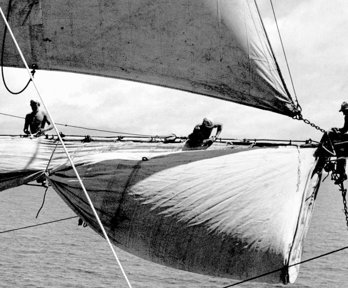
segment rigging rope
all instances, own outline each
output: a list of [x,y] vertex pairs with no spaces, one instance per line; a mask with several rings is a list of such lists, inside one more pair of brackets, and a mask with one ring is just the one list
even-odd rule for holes
[[[40,223],[21,227],[2,231],[0,231],[0,235],[1,234],[27,229],[50,224],[54,223],[68,220],[76,218],[79,218],[79,216],[70,216],[72,217],[68,217],[50,221]],[[348,249],[348,246],[346,246],[341,248],[327,252],[323,254],[318,255],[288,266],[289,267],[291,267],[306,263],[306,262],[310,262],[317,259],[322,258],[329,255],[337,253],[346,249]],[[251,278],[232,284],[225,286],[221,288],[226,288],[234,286],[254,280],[270,274],[275,273],[280,271],[285,268],[280,268]]]
[[[153,137],[153,135],[140,134],[127,132],[120,132],[116,131],[99,129],[95,128],[91,128],[80,126],[66,124],[58,123],[57,121],[56,125],[61,126],[74,128],[87,130],[99,132],[103,132],[121,135],[142,136],[140,137]],[[20,119],[25,119],[25,117],[18,116],[11,114],[4,113],[0,112],[0,115],[2,115]]]
[[[48,169],[52,159],[57,147],[58,147],[59,142],[57,142],[53,151],[52,152],[51,156],[47,164],[45,171],[45,176],[48,176]],[[44,193],[43,200],[41,206],[38,211],[36,217],[37,219],[38,217],[40,212],[43,207],[45,202],[46,196],[46,195],[49,187],[48,183]],[[45,179],[42,183],[44,184],[46,180],[46,177]]]
[[[25,91],[25,90],[28,86],[32,80],[31,77],[28,81],[24,88],[19,91],[15,92],[13,91],[7,86],[4,74],[4,67],[3,63],[4,57],[4,53],[5,43],[7,31],[7,26],[5,25],[4,29],[2,45],[1,60],[1,68],[2,80],[5,87],[8,92],[14,95],[17,95]],[[8,8],[7,13],[6,20],[8,21],[11,9],[12,0],[9,0]],[[32,76],[34,76],[36,66],[33,65]]]
[[[342,195],[344,212],[345,216],[346,224],[347,229],[348,227],[348,211],[347,202],[346,198],[347,190],[344,186],[344,182],[347,178],[345,168],[346,164],[345,155],[342,156],[342,152],[339,148],[337,153],[334,145],[332,135],[337,135],[330,132],[325,134],[321,142],[320,148],[328,155],[324,156],[324,155],[321,156],[325,162],[322,166],[322,169],[326,171],[329,174],[324,178],[326,179],[331,171],[331,179],[336,186],[337,184]],[[337,159],[332,160],[331,157],[335,157]],[[330,144],[330,148],[325,147]],[[340,144],[345,143],[344,141]]]
[[[277,29],[281,44],[285,60],[293,89],[296,102],[296,108],[298,109],[298,113],[293,117],[295,119],[304,121],[305,123],[322,132],[323,133],[327,132],[326,131],[317,125],[316,125],[307,119],[303,118],[302,114],[301,113],[302,109],[299,103],[296,92],[295,88],[294,83],[287,58],[284,46],[280,32],[275,11],[272,0],[270,0],[271,5]],[[273,56],[280,79],[283,85],[286,92],[289,96],[291,96],[289,92],[285,83],[285,81],[282,75],[277,61],[271,45],[263,22],[259,8],[257,4],[257,0],[254,0],[255,5],[263,28],[266,36],[266,38],[269,44],[271,52]]]
[[270,0],[270,2],[272,10],[276,25],[278,34],[283,52],[289,75],[292,86],[294,93],[295,98],[297,103],[297,107],[299,107],[301,111],[301,107],[299,104],[295,88],[294,83],[289,65],[283,42],[278,24],[278,23],[275,11],[272,0]]
[[[289,75],[296,102],[297,106],[301,112],[302,109],[299,103],[294,83],[292,75],[290,68],[285,50],[284,44],[282,38],[279,27],[274,7],[273,2],[274,1],[270,0],[270,2],[274,18],[276,24],[277,30],[281,45],[284,57]],[[300,112],[299,115],[297,115],[293,118],[304,121],[307,124],[319,131],[323,133],[327,132],[326,131],[317,125],[313,123],[307,119],[303,118],[302,114]]]
[[11,232],[15,231],[22,230],[35,227],[44,225],[54,223],[59,222],[76,218],[80,217],[78,216],[73,216],[65,218],[50,221],[46,222],[43,222],[38,224],[30,225],[22,227],[12,229],[1,231],[0,230],[0,234]]
[[[243,138],[245,139],[227,138],[219,138],[218,142],[222,143],[229,140],[232,141],[239,141],[248,142],[252,141],[254,142],[261,141],[271,142],[269,141],[278,142],[285,142],[290,143],[286,145],[296,145],[293,143],[297,142],[307,144],[316,143],[316,144],[320,142],[310,139],[306,140],[286,139],[269,139],[265,138],[259,139],[249,139]],[[106,132],[116,134],[121,137],[123,137],[127,135],[131,136],[148,137],[154,138],[159,137],[164,137],[166,136],[161,136],[157,135],[157,136],[143,134],[139,134],[126,132],[122,132],[92,128],[72,125],[59,123],[54,123],[57,124],[55,125],[75,128],[88,130],[100,132]],[[23,117],[11,114],[0,112],[0,115],[21,119],[25,119],[25,117]],[[188,137],[180,136],[174,136],[181,139],[185,139]],[[231,145],[231,142],[227,142],[230,143]]]
[[[348,245],[344,247],[340,248],[314,257],[309,258],[300,262],[289,265],[288,267],[292,267],[295,266],[308,262],[324,257],[329,255],[332,254],[348,249]],[[255,276],[239,282],[222,287],[222,288],[226,288],[236,286],[243,283],[249,282],[256,279],[278,272],[284,269],[285,268],[281,268],[259,275]]]
[[49,186],[47,186],[45,190],[42,203],[37,213],[35,218],[38,218],[39,214],[41,211],[43,207],[45,202],[46,196]]
[[58,129],[53,118],[42,97],[35,83],[23,54],[19,46],[5,17],[1,8],[0,7],[0,12],[5,23],[7,27],[17,49],[25,66],[29,76],[33,83],[35,89],[48,115],[52,122],[53,127],[56,132],[62,146],[81,187],[88,202],[99,225],[104,237],[109,245],[110,248],[127,283],[130,288],[132,287],[116,253],[116,252],[109,238],[94,206],[78,172],[74,163],[66,147]]
[[[348,227],[348,211],[347,202],[346,198],[347,190],[344,186],[343,181],[338,182],[339,190],[340,191],[342,195],[343,205],[343,211],[345,215],[346,225],[347,229]],[[332,174],[332,180],[335,180],[336,177],[336,179],[341,176],[339,175],[334,175],[333,171]]]
[[[261,13],[258,6],[257,1],[258,0],[254,0],[254,3],[257,10],[262,27],[264,31],[267,42],[275,63],[277,71],[286,93],[290,98],[292,100],[292,98],[290,92],[289,92],[286,84],[282,74],[278,63],[276,59],[275,54],[274,52],[268,36],[263,20],[261,16]],[[298,111],[296,112],[300,112],[301,111],[301,107],[296,102],[297,106],[298,107],[296,107]],[[294,101],[290,101],[292,102]],[[294,102],[293,104],[295,104]]]

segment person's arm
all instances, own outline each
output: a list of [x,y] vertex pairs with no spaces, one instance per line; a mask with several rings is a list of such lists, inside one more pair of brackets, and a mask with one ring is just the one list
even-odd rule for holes
[[29,119],[29,115],[26,115],[25,120],[25,122],[23,132],[26,134],[30,134],[30,132],[28,128],[29,128],[29,121],[30,123]]
[[216,123],[217,131],[215,137],[218,138],[218,137],[222,131],[222,124],[218,123],[217,125]]
[[[41,131],[39,132],[43,133],[48,131],[52,129],[53,128],[53,124],[52,126],[51,123],[48,119],[47,115],[45,114],[44,118],[41,124]],[[46,129],[44,129],[46,122],[48,126]]]
[[344,125],[343,127],[338,129],[340,133],[344,134],[345,133],[348,131],[348,116],[346,115],[344,119]]
[[222,131],[222,124],[218,123],[215,123],[214,126],[214,128],[217,128],[216,135],[214,137],[214,142],[216,139],[216,137],[217,139]]

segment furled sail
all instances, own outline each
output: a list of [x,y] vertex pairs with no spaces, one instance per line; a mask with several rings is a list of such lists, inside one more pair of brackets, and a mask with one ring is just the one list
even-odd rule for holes
[[[99,0],[42,0],[36,1],[0,0],[0,5],[8,19],[25,57],[29,65],[36,64],[40,69],[66,71],[126,79],[159,85],[183,90],[239,103],[291,116],[298,113],[297,107],[283,81],[253,0],[162,0],[158,1],[146,0],[107,1]],[[1,52],[2,66],[24,67],[8,33],[6,37],[4,23],[0,20],[0,38],[5,47]]]
[[[219,143],[204,151],[182,151],[183,143],[158,143],[154,142],[140,143],[125,141],[106,143],[81,143],[65,141],[95,207],[111,240],[120,248],[146,259],[172,267],[204,274],[240,279],[256,276],[280,268],[278,272],[262,277],[259,281],[274,283],[281,282],[295,282],[299,266],[288,267],[300,261],[303,242],[309,223],[316,193],[320,183],[318,174],[312,172],[317,160],[313,156],[314,148],[282,147],[233,146]],[[20,182],[11,182],[12,186],[23,183],[28,173],[46,172],[53,187],[67,204],[93,229],[100,234],[100,229],[70,165],[64,158],[62,148],[58,146],[51,160],[50,155],[56,145],[51,139],[0,138],[0,190],[8,188],[3,185],[15,171]],[[13,162],[14,149],[18,160]]]

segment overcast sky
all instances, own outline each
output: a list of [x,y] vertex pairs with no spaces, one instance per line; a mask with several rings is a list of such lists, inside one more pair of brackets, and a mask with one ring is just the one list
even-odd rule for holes
[[[224,128],[221,136],[235,138],[320,139],[321,134],[306,124],[278,114],[220,100],[165,88],[125,81],[67,73],[38,71],[35,77],[37,86],[55,121],[61,123],[117,131],[144,134],[162,135],[172,133],[182,136],[189,134],[196,123],[200,123],[203,117],[209,117],[224,124]],[[348,21],[348,1],[340,0],[294,0],[290,1],[273,0],[279,24],[299,101],[302,107],[304,117],[309,119],[326,130],[332,127],[343,127],[343,117],[338,111],[342,101],[348,101],[347,69],[348,57],[347,41]],[[32,84],[22,95],[12,95],[7,93],[1,83],[0,88],[0,112],[22,116],[30,112],[29,100],[38,98]],[[268,0],[258,0],[272,44],[284,74],[288,73],[281,59],[282,54]],[[8,85],[14,90],[21,89],[27,80],[27,71],[6,68],[5,72]],[[7,117],[0,115],[0,134],[13,134],[22,133],[23,120]],[[93,133],[59,127],[64,133],[89,134]],[[287,86],[291,88],[290,81]]]

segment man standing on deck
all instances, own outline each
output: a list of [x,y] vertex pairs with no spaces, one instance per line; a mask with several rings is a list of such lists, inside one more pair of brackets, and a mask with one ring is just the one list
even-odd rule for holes
[[[35,137],[40,137],[38,136],[44,135],[45,132],[50,130],[53,128],[49,120],[48,119],[46,112],[39,109],[40,105],[40,103],[36,101],[32,100],[30,102],[30,107],[31,105],[32,112],[26,115],[25,119],[24,130],[23,130],[25,134]],[[45,129],[44,128],[46,124],[46,122],[49,126]]]
[[[185,148],[200,148],[205,149],[212,145],[215,140],[217,139],[220,134],[222,130],[222,124],[218,123],[214,123],[210,120],[206,118],[204,118],[202,124],[200,124],[196,125],[192,133],[188,136],[188,140],[185,144]],[[214,128],[217,128],[216,135],[211,137],[211,133]]]

